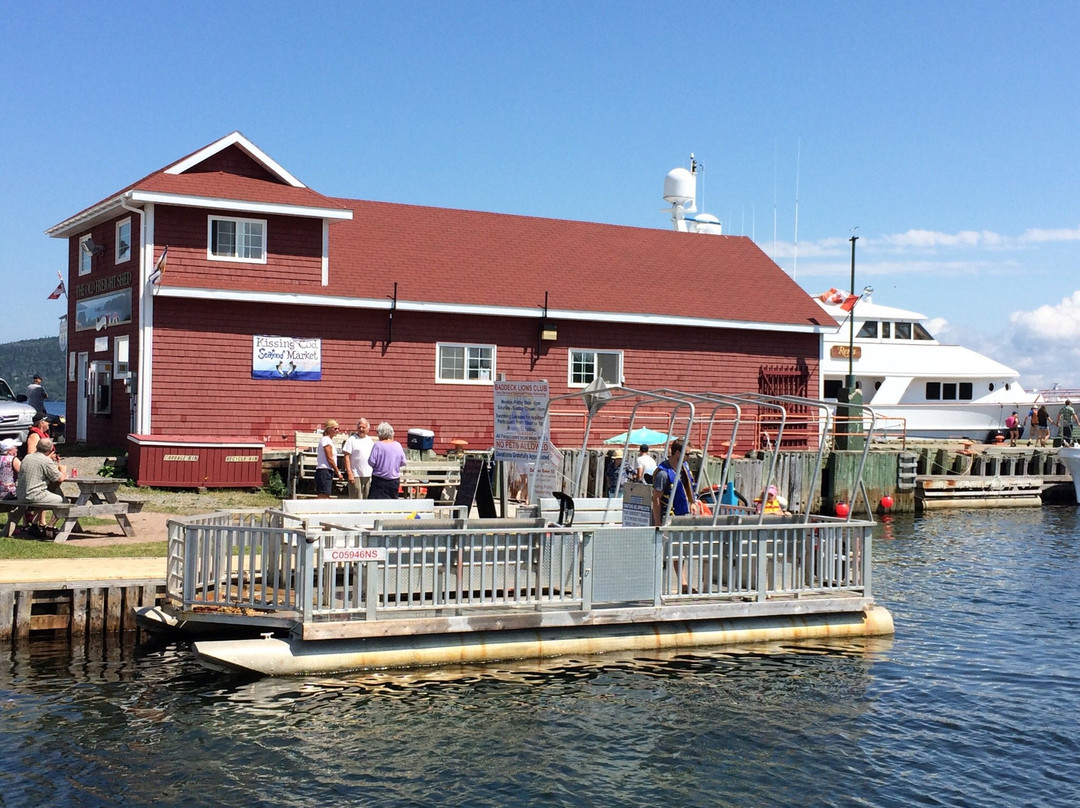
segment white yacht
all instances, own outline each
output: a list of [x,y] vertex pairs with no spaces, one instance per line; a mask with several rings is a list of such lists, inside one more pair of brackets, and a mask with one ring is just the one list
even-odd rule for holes
[[[1003,428],[1006,419],[1015,409],[1022,421],[1038,395],[1023,390],[1015,370],[965,347],[940,343],[928,330],[926,315],[873,303],[869,289],[860,297],[833,289],[814,298],[840,325],[836,332],[825,335],[821,365],[824,399],[837,400],[850,368],[864,401],[886,420],[878,426],[890,433],[917,437],[987,439],[992,433]],[[845,301],[855,305],[850,314],[844,307]]]
[[1062,446],[1058,453],[1059,460],[1063,462],[1071,475],[1078,503],[1080,503],[1080,446]]

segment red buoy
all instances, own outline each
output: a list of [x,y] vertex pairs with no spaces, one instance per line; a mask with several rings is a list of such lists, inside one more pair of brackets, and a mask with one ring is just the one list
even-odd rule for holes
[[886,510],[890,509],[893,505],[894,501],[892,497],[887,494],[881,497],[880,503],[882,508]]
[[838,517],[842,518],[846,518],[850,512],[850,509],[846,502],[841,501],[835,504],[835,513]]

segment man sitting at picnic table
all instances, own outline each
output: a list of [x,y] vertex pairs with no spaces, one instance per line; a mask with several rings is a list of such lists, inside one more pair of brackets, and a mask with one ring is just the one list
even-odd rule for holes
[[28,504],[40,504],[46,506],[32,517],[28,529],[30,534],[39,538],[45,537],[45,513],[49,504],[63,504],[66,500],[59,492],[59,484],[67,479],[67,468],[57,462],[53,441],[49,438],[41,438],[37,444],[35,452],[24,458],[21,465],[16,487],[17,499]]

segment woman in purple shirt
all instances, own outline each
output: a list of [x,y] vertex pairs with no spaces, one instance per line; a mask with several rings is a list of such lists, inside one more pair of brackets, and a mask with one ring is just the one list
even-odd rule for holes
[[369,499],[398,499],[401,469],[406,465],[406,456],[402,445],[395,441],[393,427],[387,422],[381,422],[377,428],[377,442],[373,445],[368,461],[372,470]]

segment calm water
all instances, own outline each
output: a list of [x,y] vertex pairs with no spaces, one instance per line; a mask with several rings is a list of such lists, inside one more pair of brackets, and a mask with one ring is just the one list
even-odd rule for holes
[[1046,508],[1006,512],[943,513],[924,518],[899,517],[879,527],[875,547],[877,597],[893,611],[898,631],[894,641],[759,647],[648,658],[625,656],[397,675],[258,681],[231,680],[198,668],[181,645],[77,649],[35,644],[6,653],[0,666],[0,806],[301,806],[328,805],[422,806],[1080,806],[1080,601],[1080,526],[1076,509]]

